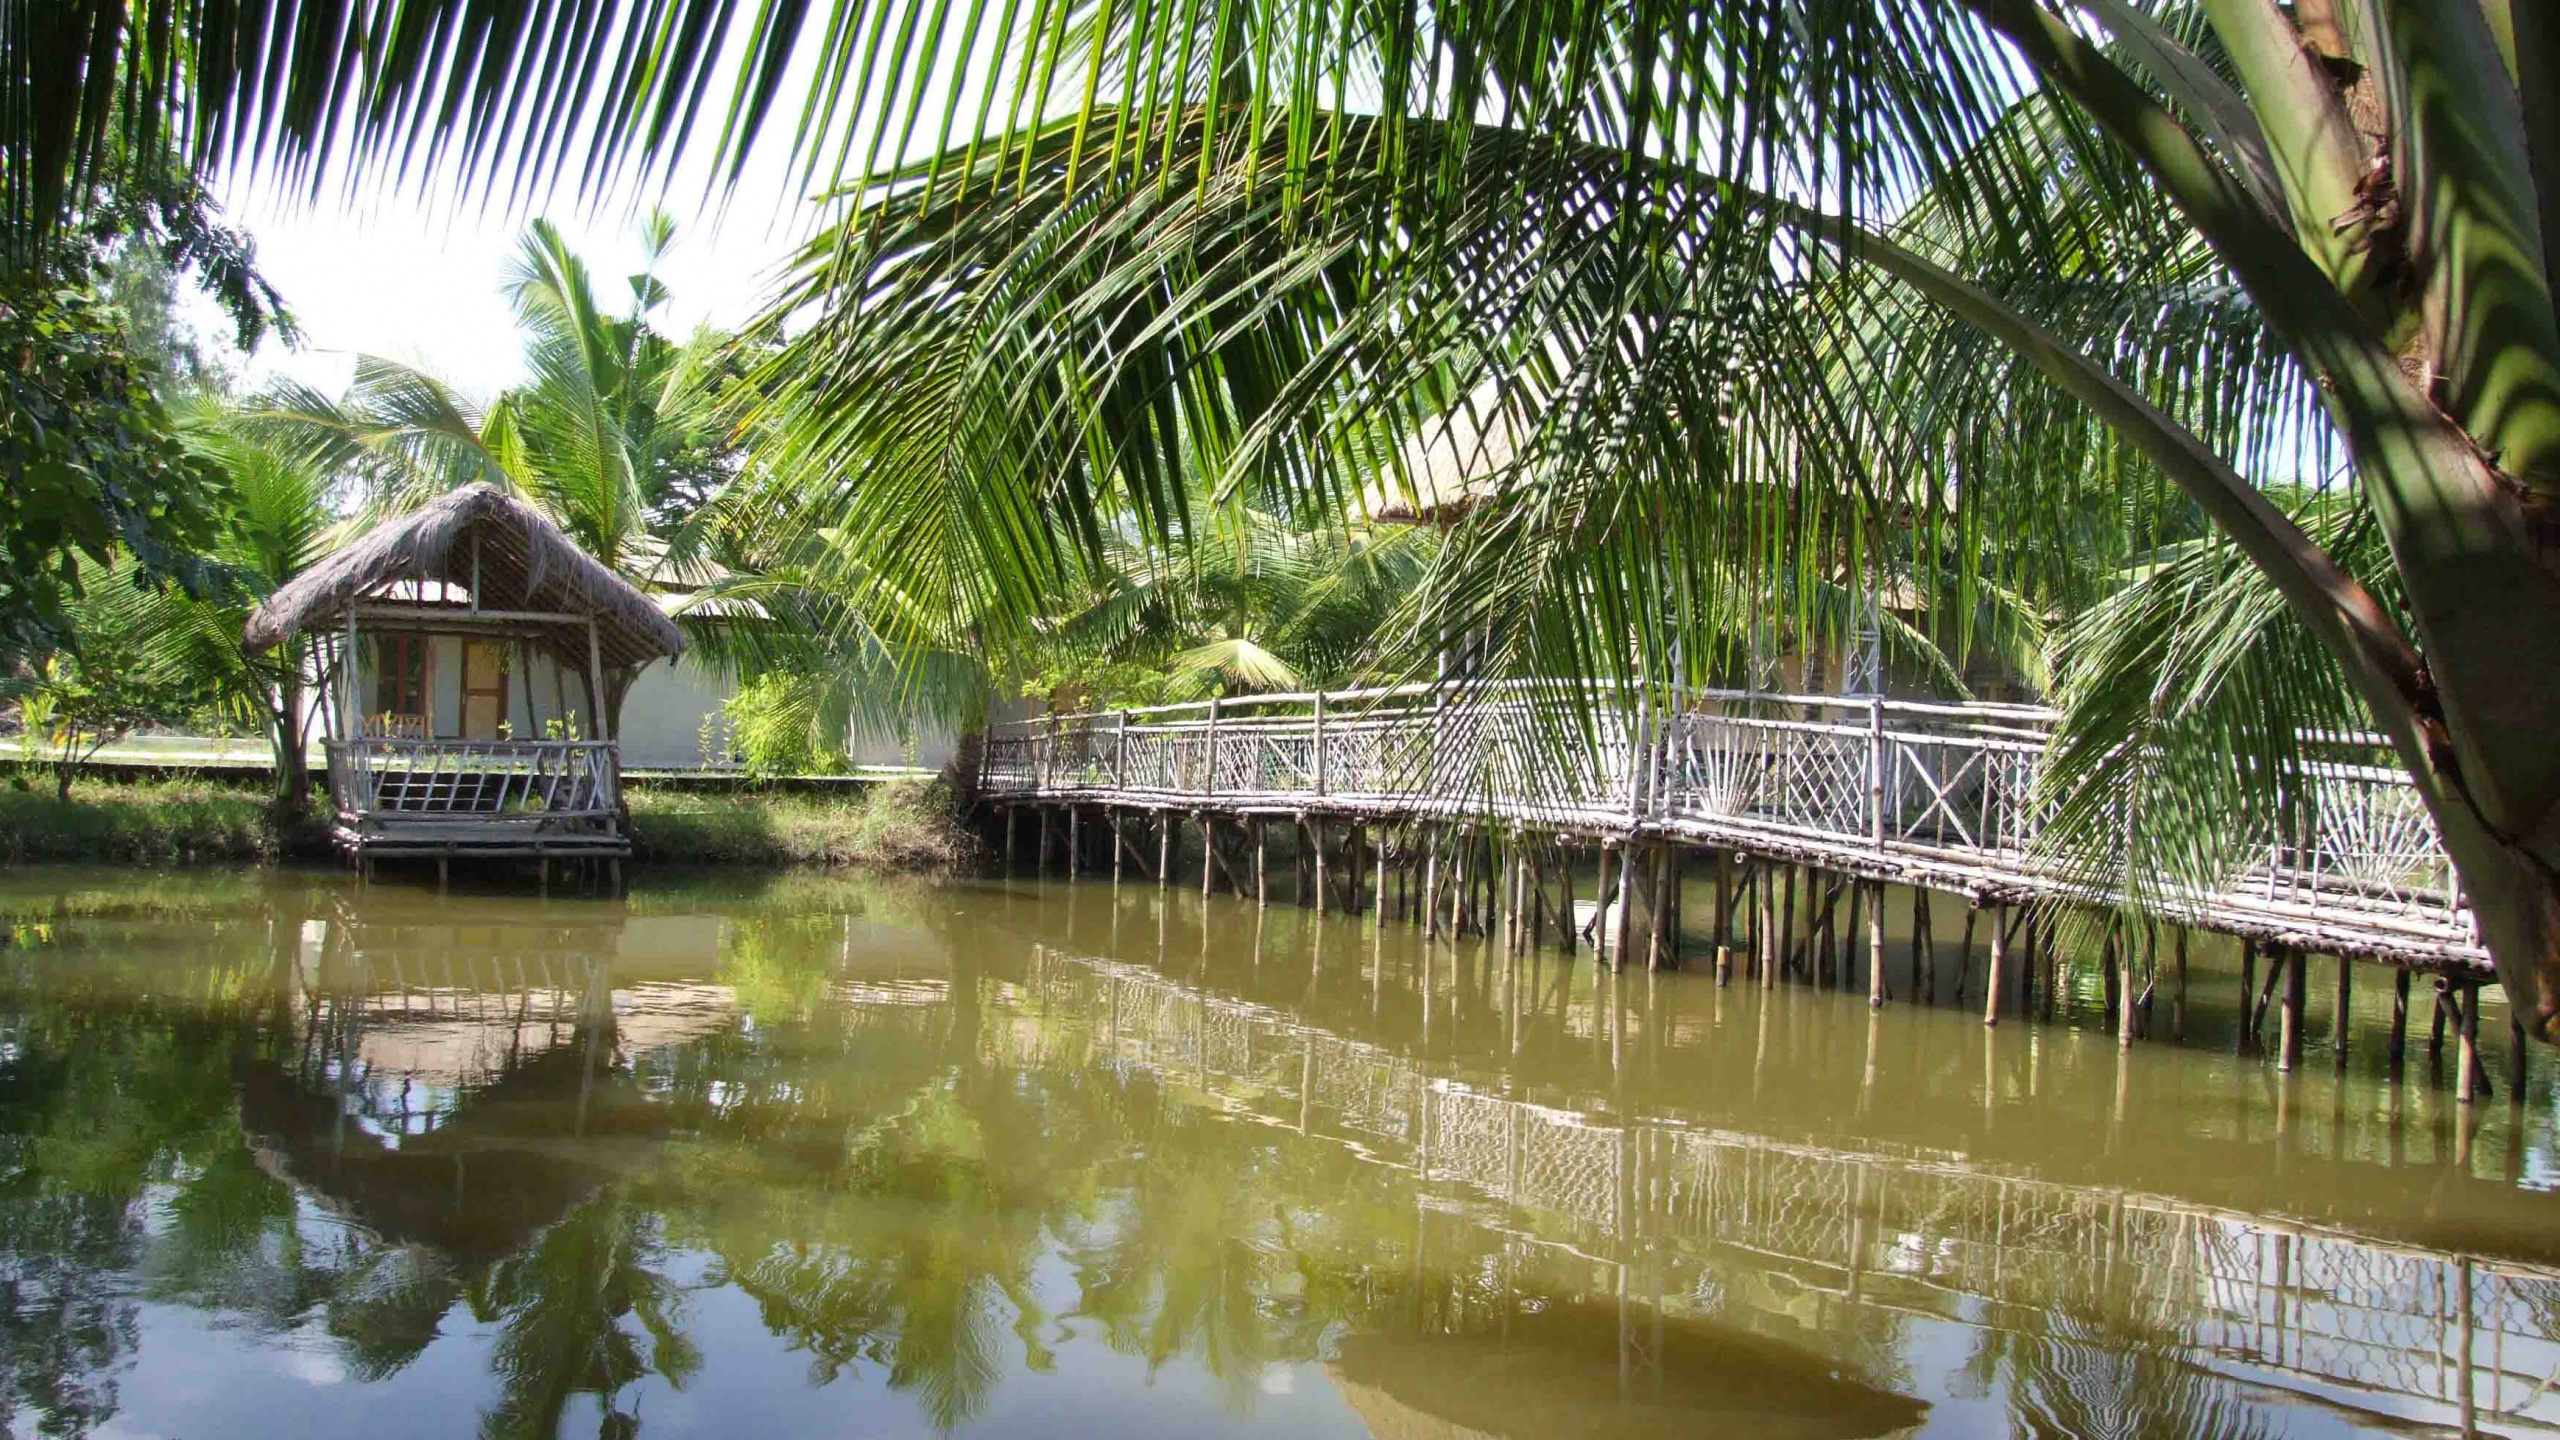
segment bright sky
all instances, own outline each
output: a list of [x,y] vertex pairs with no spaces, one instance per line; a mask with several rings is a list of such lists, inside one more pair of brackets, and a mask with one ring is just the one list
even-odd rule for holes
[[[526,215],[454,206],[409,189],[351,208],[334,198],[308,202],[238,185],[225,197],[226,211],[255,237],[262,273],[281,291],[304,331],[304,348],[292,353],[270,339],[252,359],[244,381],[253,389],[282,374],[336,394],[345,388],[358,350],[421,364],[482,400],[524,376],[521,349],[501,278],[533,213],[550,218],[590,268],[600,305],[619,314],[630,302],[624,278],[642,266],[635,212],[624,199],[590,210],[566,199]],[[754,314],[770,274],[798,236],[797,211],[775,212],[785,188],[777,165],[749,174],[724,217],[699,205],[699,185],[678,185],[665,205],[677,221],[676,244],[658,271],[672,295],[659,314],[660,328],[680,337],[702,323],[734,327]]]

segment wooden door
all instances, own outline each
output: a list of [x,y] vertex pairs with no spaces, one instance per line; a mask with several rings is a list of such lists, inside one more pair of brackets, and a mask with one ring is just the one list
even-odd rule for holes
[[508,646],[502,641],[466,637],[463,642],[461,702],[462,721],[461,736],[467,739],[499,739],[501,724],[507,717]]

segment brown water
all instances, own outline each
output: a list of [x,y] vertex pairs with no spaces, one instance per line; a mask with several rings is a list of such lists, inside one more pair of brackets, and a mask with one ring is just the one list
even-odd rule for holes
[[2560,1431],[2560,1212],[2547,1080],[2463,1115],[2418,1063],[2395,1085],[2375,1041],[2389,986],[2367,981],[2345,1074],[2314,1057],[2295,1077],[2232,1054],[2224,957],[2200,953],[2188,1044],[2118,1048],[2081,1005],[1986,1032],[1972,1013],[1674,976],[1595,975],[1593,966],[1137,885],[882,885],[786,878],[654,878],[625,901],[432,892],[301,874],[161,877],[54,871],[0,878],[0,1426],[14,1435],[1231,1435],[1366,1436],[2322,1435]]

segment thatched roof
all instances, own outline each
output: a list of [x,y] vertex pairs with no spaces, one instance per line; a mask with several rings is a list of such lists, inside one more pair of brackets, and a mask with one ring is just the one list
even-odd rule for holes
[[1513,421],[1500,407],[1498,390],[1486,386],[1465,404],[1427,422],[1400,453],[1403,476],[1383,475],[1361,498],[1362,509],[1380,523],[1454,525],[1498,494],[1501,474],[1516,460],[1517,443]]
[[[594,615],[603,662],[608,669],[631,668],[681,654],[682,636],[676,624],[646,595],[577,547],[561,530],[533,508],[492,485],[480,482],[457,490],[411,514],[379,525],[273,594],[249,619],[243,637],[251,652],[265,650],[296,634],[340,629],[355,606],[368,602],[419,604],[467,615],[464,605],[421,597],[464,594],[477,577],[482,610]],[[585,626],[516,624],[509,629],[540,637],[565,661],[582,670],[587,662]]]

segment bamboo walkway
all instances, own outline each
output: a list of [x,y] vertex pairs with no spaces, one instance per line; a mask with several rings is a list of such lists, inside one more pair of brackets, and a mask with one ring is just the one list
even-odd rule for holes
[[[1120,810],[1243,822],[1346,822],[1363,832],[1446,827],[1601,848],[1640,857],[1636,869],[1682,851],[1813,867],[1840,877],[1958,895],[1977,907],[2088,898],[2068,867],[2039,852],[2035,789],[2057,716],[2042,707],[1720,691],[1681,692],[1676,708],[1578,706],[1555,686],[1518,685],[1455,700],[1425,688],[1298,694],[1051,717],[996,728],[987,740],[982,793],[998,806],[1107,807],[1116,834]],[[2308,789],[2309,834],[2269,837],[2261,855],[2212,892],[2176,897],[2159,918],[2288,950],[2349,956],[2481,981],[2490,968],[2425,806],[2377,738],[2342,736],[2295,783]],[[1403,854],[1403,840],[1374,841],[1353,862]],[[1123,836],[1114,845],[1145,868],[1150,856]]]

